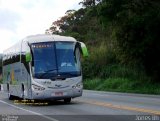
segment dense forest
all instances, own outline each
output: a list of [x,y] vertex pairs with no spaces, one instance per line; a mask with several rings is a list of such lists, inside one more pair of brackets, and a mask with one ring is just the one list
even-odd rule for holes
[[[85,80],[94,79],[90,83],[91,86],[94,82],[96,86],[100,82],[104,82],[116,79],[116,83],[123,83],[124,80],[130,80],[130,82],[136,82],[136,84],[148,83],[148,85],[153,84],[160,83],[160,42],[159,38],[160,26],[160,0],[83,0],[79,3],[83,6],[78,10],[69,10],[58,20],[53,22],[50,28],[46,30],[46,33],[57,34],[68,36],[74,36],[77,40],[85,42],[89,50],[90,56],[87,58],[83,59],[83,71]],[[135,86],[132,83],[131,86]],[[86,85],[88,89],[89,85]]]

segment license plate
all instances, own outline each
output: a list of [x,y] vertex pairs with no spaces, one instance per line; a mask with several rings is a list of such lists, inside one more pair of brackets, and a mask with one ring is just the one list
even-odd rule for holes
[[63,96],[63,92],[55,92],[55,96]]

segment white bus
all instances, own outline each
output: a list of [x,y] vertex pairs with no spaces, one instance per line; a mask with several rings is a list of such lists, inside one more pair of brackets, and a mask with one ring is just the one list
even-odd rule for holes
[[29,36],[10,48],[4,51],[3,56],[3,90],[8,92],[8,99],[12,100],[15,97],[19,97],[23,99],[42,99],[40,100],[47,99],[60,100],[64,100],[64,102],[70,102],[72,98],[82,96],[83,87],[82,78],[82,72],[80,59],[81,55],[88,56],[87,48],[84,43],[77,41],[73,37],[69,37],[57,35],[35,35],[33,36]]

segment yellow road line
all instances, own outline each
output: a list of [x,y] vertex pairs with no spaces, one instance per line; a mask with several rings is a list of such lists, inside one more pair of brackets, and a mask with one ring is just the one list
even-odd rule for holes
[[116,105],[111,103],[103,102],[93,101],[85,100],[81,100],[79,101],[84,102],[90,104],[101,106],[111,108],[119,109],[133,111],[139,112],[148,113],[156,115],[160,115],[160,111],[149,109],[139,108],[128,106],[120,105]]

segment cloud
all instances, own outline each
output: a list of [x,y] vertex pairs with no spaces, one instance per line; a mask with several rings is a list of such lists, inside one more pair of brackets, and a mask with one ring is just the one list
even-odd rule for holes
[[14,41],[13,40],[17,39],[15,37],[15,33],[12,32],[7,30],[1,30],[0,28],[0,38],[1,36],[0,50],[1,52],[0,53],[2,53],[2,51],[14,44]]
[[0,0],[0,35],[1,37],[4,41],[3,42],[5,46],[1,45],[0,46],[0,53],[6,48],[4,47],[8,48],[10,45],[15,43],[20,40],[29,35],[40,34],[46,33],[45,32],[45,30],[49,28],[51,25],[53,21],[55,21],[61,17],[64,16],[66,11],[70,9],[77,9],[79,8],[78,3],[83,0]]
[[0,29],[5,29],[15,31],[17,27],[17,25],[21,18],[19,14],[16,13],[5,9],[1,10],[0,11]]

